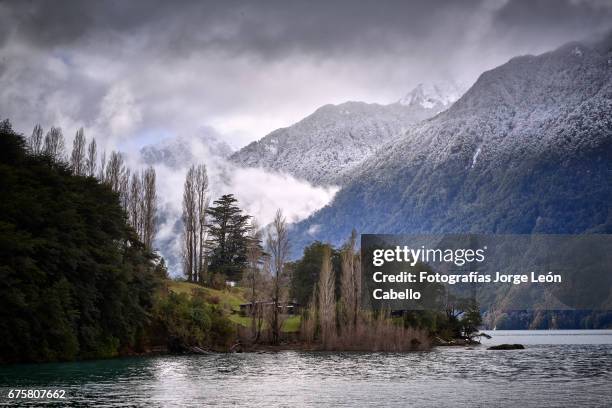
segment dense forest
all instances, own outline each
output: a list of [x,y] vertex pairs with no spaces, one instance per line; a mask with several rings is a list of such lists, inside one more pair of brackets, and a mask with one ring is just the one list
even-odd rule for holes
[[[104,357],[143,351],[155,345],[170,343],[178,336],[195,334],[201,344],[224,344],[231,334],[231,328],[215,307],[160,290],[166,273],[163,263],[142,240],[138,230],[129,223],[129,213],[122,207],[120,193],[91,175],[83,174],[71,163],[54,157],[53,134],[48,134],[43,147],[33,153],[30,142],[12,131],[9,121],[3,121],[0,127],[0,271],[0,362],[41,361]],[[189,329],[193,315],[199,316],[204,334]],[[209,333],[215,329],[215,338]]]
[[8,123],[3,122],[0,140],[1,162],[0,166],[1,192],[0,226],[2,269],[1,347],[3,360],[47,360],[114,355],[119,348],[135,347],[142,339],[145,324],[153,304],[155,277],[154,259],[127,225],[116,194],[93,178],[73,175],[67,164],[55,161],[49,154],[33,155],[26,152],[24,140],[12,132]]

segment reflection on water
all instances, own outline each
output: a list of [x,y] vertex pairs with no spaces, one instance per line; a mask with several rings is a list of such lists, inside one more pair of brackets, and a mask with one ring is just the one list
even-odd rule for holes
[[[453,406],[607,406],[612,396],[612,331],[592,332],[498,332],[489,342],[501,343],[516,342],[527,344],[527,350],[503,351],[488,351],[486,347],[464,348],[439,348],[431,352],[402,354],[384,353],[316,353],[290,352],[251,354],[217,354],[201,356],[171,356],[38,365],[21,365],[0,367],[0,386],[15,388],[40,387],[67,389],[72,405],[187,406],[217,405],[268,406],[361,406],[365,405],[438,407],[442,405]],[[3,398],[8,389],[3,387]]]

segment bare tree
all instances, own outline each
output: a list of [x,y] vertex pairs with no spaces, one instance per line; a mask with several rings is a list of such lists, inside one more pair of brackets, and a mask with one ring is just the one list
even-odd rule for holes
[[361,255],[359,251],[355,251],[354,259],[354,268],[353,273],[354,281],[355,295],[353,307],[354,310],[353,315],[353,324],[355,327],[358,323],[360,313],[362,309],[362,278],[363,280],[361,265]]
[[197,254],[197,274],[199,283],[204,283],[206,280],[205,246],[207,225],[206,218],[206,212],[209,203],[208,190],[208,179],[206,167],[204,164],[200,164],[195,169],[195,178],[196,208],[198,237]]
[[41,126],[38,123],[34,128],[32,134],[28,140],[28,147],[31,153],[35,155],[42,153],[43,145],[43,131]]
[[331,256],[331,249],[327,246],[324,250],[319,282],[318,287],[319,303],[318,308],[322,342],[324,347],[328,348],[333,341],[335,336],[336,322],[335,278],[335,274],[332,267]]
[[119,188],[119,192],[121,205],[123,209],[127,212],[129,207],[130,193],[130,173],[131,173],[130,169],[124,166],[121,174]]
[[98,174],[98,180],[102,182],[106,182],[106,151],[103,151],[102,156],[101,154],[100,166]]
[[113,151],[108,162],[105,167],[105,172],[104,181],[113,191],[119,193],[120,202],[123,209],[128,212],[130,196],[130,169],[126,167],[123,156],[120,152]]
[[207,239],[207,231],[206,212],[209,200],[208,195],[208,179],[205,165],[202,164],[197,166],[191,166],[187,173],[184,186],[183,199],[183,212],[182,216],[183,226],[183,247],[184,273],[188,280],[204,284],[206,280],[207,263],[205,259],[205,243]]
[[156,233],[156,220],[157,206],[156,183],[156,174],[153,167],[149,167],[143,172],[142,179],[142,186],[143,190],[142,197],[142,203],[143,207],[142,216],[142,226],[143,232],[142,239],[147,249],[152,250],[153,241]]
[[317,290],[317,286],[316,282],[313,286],[313,291],[306,309],[303,310],[301,324],[300,335],[304,341],[308,344],[314,343],[316,333],[317,325],[317,299],[318,295]]
[[356,231],[353,230],[350,237],[341,254],[341,300],[340,305],[342,326],[346,331],[351,332],[357,324],[357,320],[360,309],[361,289],[361,273],[359,260],[355,250],[357,235]]
[[105,170],[104,182],[115,192],[119,193],[120,202],[123,209],[127,212],[129,211],[130,189],[130,170],[126,166],[122,154],[119,152],[113,151],[107,164]]
[[272,340],[274,344],[278,344],[280,337],[280,327],[281,323],[279,317],[279,310],[281,294],[281,283],[285,273],[285,265],[289,251],[289,240],[286,220],[279,208],[268,232],[267,241],[267,246],[271,258],[272,278],[272,305],[273,309],[272,324]]
[[189,282],[192,282],[197,279],[194,272],[196,256],[196,229],[197,221],[196,214],[197,208],[196,203],[195,170],[193,166],[187,172],[184,186],[182,207],[183,207],[182,219],[183,223],[183,244],[184,272]]
[[[113,191],[117,192],[121,191],[122,184],[126,170],[123,157],[120,152],[112,151],[108,163],[105,167],[105,175],[104,180],[110,187]],[[104,170],[104,165],[102,167]]]
[[143,189],[142,180],[137,171],[132,174],[129,195],[129,201],[127,210],[129,222],[142,240],[142,224],[143,226],[142,213]]
[[54,160],[56,161],[60,161],[64,160],[65,151],[63,134],[60,128],[52,127],[47,133],[45,137],[44,142],[43,152]]
[[83,128],[77,130],[75,137],[73,141],[73,147],[70,159],[70,165],[74,174],[77,175],[84,175],[85,171],[85,160],[86,140]]
[[95,139],[93,137],[87,149],[87,156],[85,166],[85,174],[90,177],[94,177],[96,172],[97,162],[97,147]]
[[265,254],[262,247],[262,233],[254,219],[250,226],[246,252],[247,258],[247,266],[245,280],[249,293],[251,307],[250,311],[251,317],[251,333],[253,342],[257,342],[261,333],[262,313],[259,303],[261,300],[261,292],[263,287],[261,270],[264,260]]
[[191,244],[190,240],[191,236],[185,229],[185,224],[183,224],[183,231],[181,235],[181,256],[183,267],[183,273],[188,282],[192,282],[193,277],[192,272],[192,265],[191,263],[192,259],[190,256]]

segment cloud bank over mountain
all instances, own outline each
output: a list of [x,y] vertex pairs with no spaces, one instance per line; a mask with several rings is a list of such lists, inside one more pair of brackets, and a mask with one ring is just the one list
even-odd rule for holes
[[143,147],[137,156],[131,156],[131,166],[137,168],[151,165],[156,169],[159,204],[159,229],[156,241],[156,246],[166,259],[172,274],[180,274],[181,236],[182,227],[181,220],[183,186],[188,168],[194,164],[203,163],[207,165],[209,181],[209,197],[213,200],[224,194],[233,193],[239,201],[240,206],[249,214],[253,215],[258,224],[263,226],[271,222],[278,208],[282,208],[288,221],[293,223],[304,219],[316,210],[329,203],[338,189],[333,186],[321,187],[313,185],[306,181],[299,180],[288,174],[267,171],[259,168],[244,168],[227,160],[231,150],[211,129],[203,129],[196,137],[188,138],[181,137],[163,140],[157,143]]
[[56,124],[72,134],[78,125],[114,146],[157,130],[188,137],[203,126],[213,126],[236,148],[259,138],[277,128],[295,123],[324,104],[352,101],[391,103],[418,84],[450,77],[471,84],[482,71],[496,66],[519,54],[544,52],[567,41],[596,34],[605,28],[612,15],[609,2],[597,1],[389,1],[363,2],[341,1],[319,2],[163,2],[117,1],[97,2],[65,1],[60,4],[42,1],[0,3],[0,112],[12,119],[18,129],[28,130],[38,121],[45,127]]
[[[571,40],[601,35],[612,19],[612,4],[599,0],[383,1],[358,2],[343,0],[322,2],[274,1],[256,2],[182,1],[178,3],[161,1],[54,2],[49,1],[0,2],[0,113],[12,121],[16,129],[27,134],[37,122],[47,129],[53,125],[63,128],[69,146],[76,130],[83,126],[88,137],[96,137],[100,149],[125,151],[132,166],[142,165],[141,148],[174,139],[197,141],[202,129],[208,129],[227,145],[236,150],[278,129],[295,124],[322,106],[357,101],[386,105],[393,103],[419,84],[453,80],[469,86],[481,73],[521,54],[538,54]],[[224,161],[224,153],[201,152],[191,144],[194,162],[206,162],[212,175],[213,193],[235,192],[245,207],[263,222],[279,206],[294,220],[330,201],[335,189],[316,187],[283,174],[241,169]],[[179,209],[184,168],[157,162],[163,206]],[[171,227],[166,223],[161,233]]]

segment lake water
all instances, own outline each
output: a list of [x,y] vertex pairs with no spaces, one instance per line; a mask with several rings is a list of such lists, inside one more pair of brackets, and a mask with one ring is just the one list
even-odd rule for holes
[[[117,406],[256,406],[343,406],[500,407],[610,407],[612,403],[612,330],[606,331],[504,331],[488,332],[495,337],[485,343],[523,343],[528,349],[508,351],[492,351],[483,346],[470,349],[445,347],[426,352],[402,354],[388,353],[352,353],[294,352],[196,355],[192,356],[166,356],[66,363],[0,366],[1,404],[26,405],[25,401],[10,401],[5,398],[9,388],[59,388],[67,390],[67,398],[61,405]],[[50,405],[29,400],[31,404]]]

